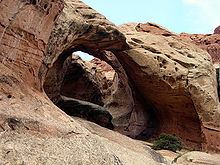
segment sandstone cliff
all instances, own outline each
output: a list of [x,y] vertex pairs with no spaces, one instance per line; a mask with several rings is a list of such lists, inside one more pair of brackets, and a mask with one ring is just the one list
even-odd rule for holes
[[123,31],[84,3],[78,0],[21,0],[2,0],[0,4],[0,117],[0,163],[5,164],[145,164],[155,164],[166,163],[162,156],[149,148],[145,144],[99,126],[69,116],[55,105],[62,100],[62,86],[65,81],[65,64],[74,51],[83,51],[93,55],[110,64],[116,73],[111,86],[112,90],[108,100],[104,102],[105,106],[113,116],[113,124],[123,133],[132,137],[141,139],[147,136],[157,135],[162,132],[170,133],[181,137],[186,147],[190,145],[194,149],[200,149],[204,151],[219,152],[219,144],[220,140],[219,127],[220,114],[218,108],[215,71],[208,53],[191,44],[181,41],[177,35],[155,24],[148,25],[157,29],[157,33],[136,30],[133,24],[129,26],[124,25]]

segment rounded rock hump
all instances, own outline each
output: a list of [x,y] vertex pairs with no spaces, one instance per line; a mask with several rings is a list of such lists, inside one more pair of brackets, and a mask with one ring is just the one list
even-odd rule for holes
[[214,34],[220,34],[220,26],[219,26],[214,30]]

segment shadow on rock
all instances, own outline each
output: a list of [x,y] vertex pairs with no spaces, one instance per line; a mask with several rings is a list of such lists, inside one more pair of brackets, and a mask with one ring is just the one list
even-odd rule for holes
[[110,129],[114,129],[114,127],[111,121],[112,121],[112,117],[110,113],[104,108],[100,106],[89,102],[83,101],[76,99],[70,98],[63,96],[61,96],[61,102],[60,100],[57,104],[57,106],[61,109],[67,114],[71,116],[75,116],[86,119],[86,120],[91,121],[102,126]]

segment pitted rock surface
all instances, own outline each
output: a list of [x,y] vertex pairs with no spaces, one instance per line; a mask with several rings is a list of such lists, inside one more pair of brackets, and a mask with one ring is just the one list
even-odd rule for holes
[[[135,137],[143,133],[144,135],[152,132],[156,133],[165,132],[173,134],[182,138],[185,146],[189,146],[206,151],[219,152],[220,137],[219,132],[219,116],[215,71],[209,55],[197,47],[181,41],[175,36],[132,31],[134,27],[129,33],[123,32],[103,16],[79,0],[47,0],[41,1],[35,0],[31,1],[25,0],[5,0],[0,2],[0,108],[0,163],[5,164],[139,164],[159,164],[165,162],[152,156],[153,151],[141,143],[102,127],[95,130],[97,125],[89,124],[95,129],[89,129],[86,125],[69,116],[55,105],[61,98],[61,87],[65,75],[61,72],[65,60],[75,51],[84,51],[109,63],[118,75],[113,82],[113,90],[106,106],[113,117],[113,123],[124,129],[125,134]],[[50,88],[44,88],[47,83]],[[153,117],[150,112],[155,112]],[[46,92],[52,94],[47,96]]]

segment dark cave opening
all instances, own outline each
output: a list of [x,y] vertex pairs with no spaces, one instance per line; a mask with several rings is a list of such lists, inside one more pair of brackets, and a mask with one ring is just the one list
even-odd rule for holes
[[135,139],[146,141],[152,141],[152,139],[154,139],[158,136],[154,134],[159,126],[159,122],[158,117],[155,113],[153,109],[156,109],[152,107],[152,109],[148,110],[149,120],[147,121],[147,125],[146,125],[144,130],[138,135],[137,136]]

